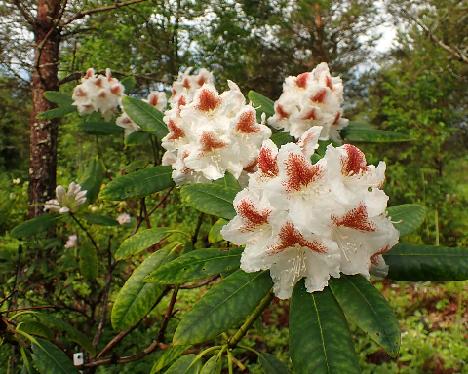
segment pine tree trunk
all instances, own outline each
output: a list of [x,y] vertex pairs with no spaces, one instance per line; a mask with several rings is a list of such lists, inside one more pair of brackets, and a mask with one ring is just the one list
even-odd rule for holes
[[32,109],[30,121],[29,192],[29,209],[28,213],[31,218],[43,213],[43,202],[54,197],[56,184],[58,127],[58,120],[37,120],[37,114],[54,108],[53,104],[46,100],[43,92],[50,91],[57,91],[59,87],[58,72],[60,36],[60,31],[56,24],[60,10],[60,0],[38,0],[37,16],[34,24],[35,46],[35,61],[32,73]]

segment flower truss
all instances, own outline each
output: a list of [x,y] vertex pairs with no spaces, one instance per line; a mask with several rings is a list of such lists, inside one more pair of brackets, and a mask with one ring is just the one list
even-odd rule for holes
[[206,83],[209,84],[214,85],[214,77],[212,73],[206,69],[203,68],[199,70],[198,74],[190,74],[192,68],[188,68],[184,73],[179,73],[177,80],[173,84],[172,89],[171,104],[173,109],[189,103],[192,101],[196,91],[200,88]]
[[337,148],[329,145],[323,158],[313,165],[309,159],[316,149],[322,127],[313,127],[302,135],[297,144],[289,143],[278,149],[271,140],[264,141],[258,157],[258,170],[250,176],[249,185],[236,196],[234,203],[237,214],[221,231],[224,239],[245,247],[241,261],[241,268],[248,273],[269,269],[274,283],[275,294],[280,298],[290,298],[295,282],[304,277],[308,292],[323,290],[331,277],[339,277],[341,272],[349,275],[358,274],[370,277],[370,267],[374,265],[381,274],[386,272],[385,264],[381,255],[398,242],[399,234],[385,213],[388,197],[380,187],[384,180],[385,164],[381,161],[377,167],[367,164],[364,154],[355,146],[347,144]]
[[271,130],[263,124],[257,123],[255,110],[252,105],[246,104],[246,100],[236,84],[228,80],[229,90],[219,94],[212,84],[206,83],[194,93],[193,100],[187,104],[180,103],[174,108],[166,113],[164,119],[170,131],[168,135],[162,139],[162,145],[167,151],[163,156],[163,165],[173,165],[173,179],[179,184],[190,182],[200,182],[222,178],[227,170],[237,179],[244,170],[251,170],[255,165],[259,149],[263,141],[271,136]]
[[56,189],[56,199],[49,200],[45,204],[45,210],[61,213],[74,212],[78,209],[80,205],[84,204],[86,201],[86,190],[82,190],[80,185],[72,181],[69,186],[67,192],[64,187],[59,185]]
[[340,78],[331,76],[327,63],[321,63],[311,72],[305,72],[295,77],[293,76],[287,77],[283,86],[283,92],[279,99],[274,103],[275,115],[268,119],[268,123],[275,128],[283,130],[288,132],[297,139],[307,130],[314,126],[322,126],[322,130],[320,136],[321,141],[331,139],[338,140],[340,139],[338,131],[347,126],[349,120],[342,118],[343,86]]
[[96,74],[93,68],[90,68],[82,79],[81,84],[75,87],[72,96],[73,100],[73,105],[77,106],[78,111],[80,115],[89,114],[95,112],[101,112],[104,119],[109,120],[117,110],[122,96],[124,92],[124,86],[116,79],[112,77],[110,69],[106,69],[106,76]]
[[[132,133],[136,131],[140,130],[140,127],[129,117],[125,111],[116,119],[116,125],[125,129],[125,137]],[[165,111],[167,104],[167,98],[165,93],[161,92],[151,92],[148,96],[146,100],[143,100],[160,111]]]

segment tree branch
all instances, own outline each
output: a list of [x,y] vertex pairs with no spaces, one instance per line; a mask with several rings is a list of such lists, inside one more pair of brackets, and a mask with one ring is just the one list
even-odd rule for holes
[[34,26],[36,22],[32,15],[23,7],[20,0],[13,0],[13,4],[16,6],[20,13],[23,18],[32,26]]

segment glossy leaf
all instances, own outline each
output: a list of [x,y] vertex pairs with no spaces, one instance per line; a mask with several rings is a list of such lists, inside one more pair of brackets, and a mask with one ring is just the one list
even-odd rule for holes
[[288,374],[289,370],[286,364],[272,355],[267,353],[259,353],[258,360],[263,370],[264,374]]
[[137,254],[155,244],[159,243],[170,235],[171,235],[171,229],[162,227],[157,227],[155,228],[141,230],[135,235],[131,236],[121,243],[115,254],[115,258],[118,260],[124,259],[136,254]]
[[137,84],[136,78],[133,76],[127,76],[120,80],[120,83],[124,86],[125,90],[125,93],[128,94],[132,92],[135,88]]
[[154,364],[151,370],[150,374],[155,374],[161,372],[165,368],[170,365],[186,350],[191,346],[187,345],[181,345],[175,346],[173,345],[167,349],[157,360]]
[[144,144],[149,144],[150,140],[151,134],[141,131],[136,131],[129,134],[125,137],[125,144],[128,146],[132,146]]
[[172,168],[169,166],[159,166],[155,167],[150,167],[132,172],[126,175],[115,177],[104,189],[101,194],[101,197],[106,200],[122,201],[131,198],[139,198],[147,196],[151,194],[168,188],[174,186],[174,183],[172,179]]
[[92,203],[96,200],[99,193],[100,187],[104,177],[105,169],[102,161],[96,158],[91,161],[80,183],[82,189],[87,191],[86,195],[87,203]]
[[334,295],[346,317],[364,331],[389,354],[393,356],[397,356],[400,346],[400,331],[399,324],[390,306],[380,292],[374,288],[372,284],[360,275],[350,276],[346,276],[342,275],[340,279],[331,279],[330,284]]
[[257,305],[268,293],[272,287],[272,282],[268,272],[246,273],[241,270],[238,270],[211,288],[193,308],[184,315],[177,328],[173,340],[175,344],[194,344],[203,342],[214,338],[219,334],[227,330],[239,326],[249,314],[250,315]]
[[180,357],[164,374],[198,374],[200,370],[201,366],[201,362],[194,353],[189,355],[185,355]]
[[90,120],[85,120],[78,125],[79,130],[91,135],[110,135],[123,134],[124,130],[120,127],[112,123],[106,122],[101,119],[94,119]]
[[215,355],[213,355],[203,366],[200,372],[200,374],[219,374],[221,373],[222,365],[222,360],[221,356]]
[[139,99],[128,96],[124,96],[122,100],[123,107],[128,116],[137,124],[139,125],[142,131],[153,133],[157,136],[159,140],[160,140],[169,133],[166,125],[163,120],[163,114],[151,105]]
[[219,218],[211,228],[209,232],[208,239],[209,243],[213,244],[218,242],[223,241],[223,239],[220,233],[220,231],[224,225],[225,225],[229,222],[223,218]]
[[419,227],[424,221],[426,213],[426,207],[415,204],[407,204],[405,205],[396,206],[388,207],[387,210],[388,214],[395,228],[399,231],[401,236],[403,236],[416,231]]
[[193,184],[187,185],[181,188],[181,195],[184,202],[189,205],[202,212],[227,219],[232,219],[236,213],[233,206],[233,201],[238,191],[236,188],[225,187],[218,184],[207,184],[201,183],[199,184]]
[[242,249],[233,249],[229,251],[211,248],[209,249],[199,249],[186,253],[174,260],[160,267],[146,278],[146,281],[155,282],[165,284],[179,284],[208,278],[208,277],[239,268]]
[[307,293],[303,281],[299,281],[295,286],[291,303],[289,324],[290,330],[290,352],[294,368],[296,373],[333,374],[361,373],[351,338],[350,332],[345,318],[329,287],[320,292]]
[[169,261],[176,256],[170,252],[174,249],[174,244],[172,244],[155,252],[148,257],[135,269],[133,273],[120,290],[114,303],[111,314],[111,320],[113,328],[117,330],[123,330],[133,326],[147,314],[151,311],[157,301],[164,293],[166,287],[153,283],[146,283],[143,281],[148,274],[166,261]]
[[390,131],[379,130],[371,127],[363,126],[357,126],[352,124],[342,130],[341,131],[341,135],[346,142],[358,143],[362,142],[367,143],[381,143],[404,142],[411,141],[413,140],[409,135],[401,133]]
[[281,131],[279,131],[277,132],[272,134],[271,139],[277,146],[279,148],[283,145],[291,142],[295,142],[295,140],[289,133]]
[[41,120],[49,120],[63,117],[68,114],[71,113],[76,112],[76,107],[72,105],[63,105],[65,106],[60,106],[56,108],[48,110],[49,111],[42,112],[37,115],[37,118]]
[[13,228],[10,234],[15,238],[19,239],[21,238],[25,238],[44,233],[61,219],[63,215],[53,214],[44,214],[26,221]]
[[242,189],[238,181],[231,173],[227,172],[226,172],[223,178],[219,178],[212,183],[217,184],[222,186],[225,188],[230,188],[239,191]]
[[44,93],[44,97],[50,102],[58,104],[60,106],[72,105],[73,100],[70,94],[67,94],[56,91],[48,91]]
[[80,271],[85,280],[91,281],[97,279],[98,269],[98,256],[97,251],[95,247],[90,245],[80,246],[79,255],[79,261]]
[[468,280],[468,248],[449,247],[425,245],[426,244],[419,245],[400,243],[393,247],[388,253],[384,254],[385,261],[389,267],[388,278],[395,280],[416,281],[457,281]]
[[257,120],[260,121],[261,117],[260,118],[261,113],[265,113],[267,119],[268,118],[274,115],[274,101],[265,96],[254,91],[249,91],[248,97],[252,103],[252,104],[256,110],[257,114]]
[[33,365],[40,374],[68,374],[79,373],[69,358],[56,346],[48,341],[38,338],[33,340],[32,349],[32,357]]
[[88,222],[92,224],[103,226],[116,226],[120,224],[116,221],[116,220],[111,217],[104,215],[100,215],[92,213],[85,213],[80,215],[80,217],[82,217]]

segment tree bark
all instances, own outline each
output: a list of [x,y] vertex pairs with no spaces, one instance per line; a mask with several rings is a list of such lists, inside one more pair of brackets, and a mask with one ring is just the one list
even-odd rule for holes
[[35,57],[32,75],[32,110],[29,125],[30,129],[29,184],[29,205],[28,216],[33,217],[39,215],[43,212],[43,205],[46,200],[51,199],[55,195],[57,160],[58,126],[58,120],[38,120],[37,115],[42,112],[56,107],[43,96],[46,91],[58,91],[59,87],[58,72],[60,36],[60,30],[58,26],[61,5],[60,0],[37,0],[37,15],[33,27],[35,42],[34,53]]

